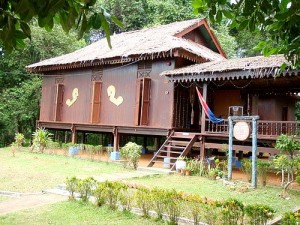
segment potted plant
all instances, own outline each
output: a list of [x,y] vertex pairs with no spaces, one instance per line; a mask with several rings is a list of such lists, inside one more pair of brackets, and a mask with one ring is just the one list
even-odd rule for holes
[[69,156],[71,156],[78,155],[79,149],[78,148],[78,144],[74,143],[76,144],[72,143],[68,143],[67,145],[68,145]]
[[183,156],[179,156],[181,157],[178,157],[175,165],[176,167],[176,171],[181,172],[181,171],[186,169],[186,165],[187,157]]

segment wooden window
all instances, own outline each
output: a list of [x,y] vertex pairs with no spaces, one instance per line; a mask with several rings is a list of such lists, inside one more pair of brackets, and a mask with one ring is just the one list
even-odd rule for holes
[[135,113],[135,125],[148,125],[149,123],[149,116],[150,104],[151,84],[151,80],[152,79],[148,78],[137,79],[136,94]]
[[63,99],[63,95],[64,93],[63,86],[64,88],[63,84],[56,84],[56,93],[55,106],[54,121],[61,121],[62,119],[62,115]]
[[101,96],[102,82],[96,81],[97,82],[93,82],[92,94],[91,109],[91,123],[99,123],[100,121],[100,110]]

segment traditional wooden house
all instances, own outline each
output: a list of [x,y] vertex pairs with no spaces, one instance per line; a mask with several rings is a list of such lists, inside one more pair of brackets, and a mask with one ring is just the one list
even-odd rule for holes
[[[151,161],[149,166],[168,157],[172,166],[178,156],[188,154],[192,148],[198,149],[204,158],[205,149],[218,149],[227,141],[227,121],[221,124],[215,125],[206,120],[195,93],[195,86],[199,87],[205,99],[216,115],[225,118],[231,113],[240,113],[249,115],[258,114],[261,118],[259,124],[260,140],[269,147],[276,136],[282,132],[295,133],[299,125],[294,121],[294,107],[299,85],[299,72],[284,72],[280,77],[273,79],[284,59],[281,55],[268,58],[260,57],[244,59],[226,60],[226,56],[215,36],[205,20],[196,19],[135,31],[118,34],[111,37],[113,49],[109,48],[105,40],[101,40],[72,53],[42,61],[28,66],[29,71],[43,74],[42,98],[41,100],[39,126],[51,129],[72,130],[72,141],[76,142],[77,132],[88,131],[112,133],[114,138],[114,149],[118,150],[120,136],[128,134],[162,136],[168,137],[165,142]],[[238,143],[233,147],[238,151],[249,151],[248,143]],[[274,153],[274,149],[264,147],[258,151]],[[185,67],[193,64],[198,64],[189,67]]]
[[42,98],[41,98],[39,126],[51,129],[57,129],[72,130],[72,139],[75,143],[77,131],[109,132],[114,134],[114,148],[118,150],[119,134],[137,134],[166,136],[172,128],[173,101],[174,84],[165,82],[165,78],[160,76],[161,72],[192,64],[224,59],[225,55],[216,38],[205,20],[195,19],[141,30],[123,33],[111,36],[112,49],[109,48],[106,39],[101,40],[72,53],[46,60],[27,66],[28,71],[43,74]]

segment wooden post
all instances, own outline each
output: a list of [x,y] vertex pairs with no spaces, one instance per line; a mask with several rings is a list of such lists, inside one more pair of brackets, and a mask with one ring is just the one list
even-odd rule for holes
[[65,131],[65,135],[64,139],[65,137],[64,143],[67,143],[68,141],[68,131]]
[[257,121],[259,117],[253,117],[252,120],[252,179],[252,183],[251,183],[253,188],[256,188],[257,186]]
[[119,135],[117,127],[116,126],[113,130],[114,141],[113,145],[114,151],[119,151]]
[[200,146],[200,159],[203,160],[204,160],[205,156],[205,137],[201,137],[203,138],[200,140],[201,145]]
[[76,127],[73,125],[71,129],[72,133],[72,142],[74,145],[77,141],[77,136]]
[[[202,106],[201,124],[201,133],[205,133],[205,125],[206,115],[204,110]],[[207,83],[203,83],[203,85],[202,92],[203,90],[202,96],[205,102],[206,100],[207,102]],[[205,143],[204,140],[203,143]]]
[[233,161],[232,159],[233,155],[232,157],[233,151],[233,121],[231,117],[228,117],[229,127],[229,139],[228,156],[228,180],[231,180],[232,178],[232,161]]

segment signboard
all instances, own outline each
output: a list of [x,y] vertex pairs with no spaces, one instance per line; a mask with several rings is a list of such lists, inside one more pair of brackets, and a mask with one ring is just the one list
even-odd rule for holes
[[242,141],[247,140],[245,139],[249,138],[250,134],[250,128],[247,122],[243,121],[241,121],[237,122],[234,126],[233,131],[233,135],[237,140]]

